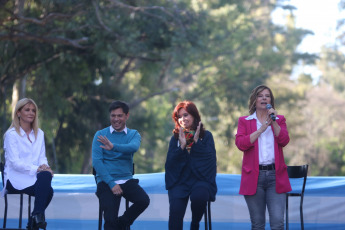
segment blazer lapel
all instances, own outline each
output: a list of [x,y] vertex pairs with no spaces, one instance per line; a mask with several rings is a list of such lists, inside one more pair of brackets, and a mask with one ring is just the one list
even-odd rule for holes
[[[254,154],[255,159],[254,160],[255,166],[254,170],[258,172],[259,172],[259,154],[258,141],[257,139],[254,143],[254,150],[256,154]],[[250,119],[250,133],[252,133],[256,131],[257,131],[257,123],[256,119],[252,119],[251,121]]]

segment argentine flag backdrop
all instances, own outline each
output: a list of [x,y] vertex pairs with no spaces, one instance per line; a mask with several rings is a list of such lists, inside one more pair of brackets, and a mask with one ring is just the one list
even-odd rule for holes
[[[98,226],[98,200],[95,194],[96,188],[95,181],[93,175],[76,175],[56,174],[53,179],[54,196],[52,201],[46,212],[46,217],[48,224],[47,229],[52,230],[96,230]],[[335,230],[345,230],[345,177],[308,177],[303,208],[304,214],[305,229],[322,230],[330,229]],[[230,229],[239,230],[246,230],[250,229],[250,222],[248,210],[243,196],[238,194],[240,182],[240,175],[218,174],[217,179],[218,190],[216,201],[211,203],[212,226],[214,230],[226,230]],[[131,227],[132,230],[168,230],[168,225],[169,205],[167,191],[165,190],[164,173],[154,173],[152,174],[137,174],[133,177],[140,179],[140,184],[150,196],[151,203],[147,210],[139,217]],[[19,205],[19,195],[8,195],[9,203],[7,226],[9,228],[18,227]],[[300,229],[299,204],[300,198],[296,197],[289,197],[289,215],[290,229]],[[191,218],[190,207],[188,205],[184,221],[184,229],[189,229]],[[23,228],[27,222],[27,196],[24,196]],[[0,228],[2,227],[4,210],[4,199],[0,197]],[[295,181],[290,181],[294,190],[298,190],[302,182],[301,180]],[[124,210],[124,202],[122,202],[120,209],[121,214]],[[268,213],[266,229],[270,229],[268,222]],[[202,221],[200,229],[204,229],[204,222]]]

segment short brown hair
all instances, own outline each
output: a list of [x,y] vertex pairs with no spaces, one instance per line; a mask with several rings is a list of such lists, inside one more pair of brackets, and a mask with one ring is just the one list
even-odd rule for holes
[[274,103],[274,97],[272,92],[270,88],[265,85],[260,85],[256,87],[252,90],[252,91],[249,98],[249,113],[250,115],[254,113],[256,111],[256,107],[255,107],[258,94],[264,90],[266,89],[269,90],[271,99],[271,102],[272,108],[275,108]]

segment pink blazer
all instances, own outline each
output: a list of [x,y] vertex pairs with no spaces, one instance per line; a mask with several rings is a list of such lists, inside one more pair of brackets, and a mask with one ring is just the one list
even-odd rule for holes
[[[235,143],[239,150],[243,151],[244,155],[243,154],[242,171],[241,182],[239,194],[244,195],[254,195],[256,192],[259,173],[259,156],[258,139],[254,143],[250,143],[250,134],[257,130],[256,119],[246,120],[247,116],[239,117],[238,126]],[[290,140],[286,124],[286,120],[284,116],[278,114],[278,118],[276,121],[279,125],[282,128],[278,137],[274,136],[274,151],[275,157],[276,179],[276,193],[285,193],[291,191],[291,187],[283,154],[283,148],[288,144]]]

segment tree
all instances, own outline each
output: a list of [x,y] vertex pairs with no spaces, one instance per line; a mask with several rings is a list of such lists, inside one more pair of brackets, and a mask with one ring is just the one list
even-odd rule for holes
[[[292,26],[277,26],[271,23],[270,14],[279,2],[272,4],[267,1],[208,1],[202,2],[187,1],[148,1],[88,0],[81,3],[77,1],[24,1],[22,14],[16,14],[14,2],[4,0],[0,13],[1,22],[0,47],[2,53],[0,82],[2,89],[3,108],[8,118],[11,100],[7,97],[13,93],[13,85],[17,80],[26,79],[25,93],[36,100],[41,111],[42,126],[47,138],[47,149],[51,152],[56,152],[55,167],[62,173],[87,173],[90,169],[91,143],[95,131],[110,124],[106,106],[114,99],[121,99],[129,102],[131,110],[128,126],[138,129],[142,136],[142,146],[136,157],[138,172],[154,172],[163,171],[168,141],[172,131],[171,113],[177,102],[185,99],[194,100],[200,109],[205,126],[214,133],[218,154],[220,172],[237,172],[240,155],[233,161],[233,136],[238,116],[244,113],[249,93],[252,88],[269,80],[271,76],[276,76],[280,79],[286,78],[295,62],[308,57],[295,53],[295,49],[307,31],[296,29]],[[55,159],[54,154],[49,157]]]

